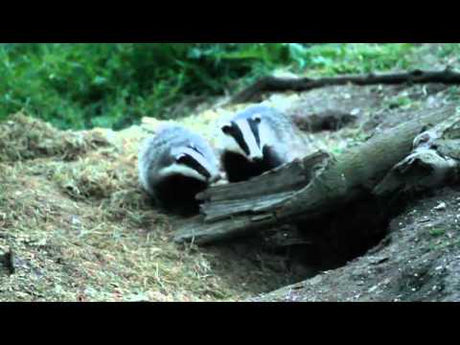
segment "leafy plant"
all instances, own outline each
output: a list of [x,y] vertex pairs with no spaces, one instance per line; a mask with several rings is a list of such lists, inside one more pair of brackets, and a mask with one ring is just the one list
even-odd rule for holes
[[137,122],[143,115],[166,119],[186,114],[168,112],[169,108],[186,97],[204,96],[211,97],[222,95],[227,91],[234,92],[261,76],[269,74],[280,68],[297,73],[312,75],[331,75],[339,73],[356,73],[407,67],[408,55],[412,48],[411,44],[318,44],[296,43],[225,43],[99,44],[0,44],[0,119],[21,109],[32,115],[50,122],[58,127],[79,129],[99,126],[119,129]]

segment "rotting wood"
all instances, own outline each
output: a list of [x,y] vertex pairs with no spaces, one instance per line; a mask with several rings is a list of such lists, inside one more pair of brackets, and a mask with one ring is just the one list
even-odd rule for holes
[[391,193],[400,192],[419,192],[428,189],[437,187],[449,182],[458,180],[460,164],[460,115],[457,111],[457,113],[433,127],[417,135],[414,140],[412,152],[394,166],[380,183],[374,188],[373,193],[377,196],[385,196]]

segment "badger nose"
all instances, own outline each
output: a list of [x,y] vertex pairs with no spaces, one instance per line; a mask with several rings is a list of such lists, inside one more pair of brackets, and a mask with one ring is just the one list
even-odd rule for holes
[[263,160],[263,155],[253,155],[255,156],[251,156],[250,159],[255,162],[259,162]]

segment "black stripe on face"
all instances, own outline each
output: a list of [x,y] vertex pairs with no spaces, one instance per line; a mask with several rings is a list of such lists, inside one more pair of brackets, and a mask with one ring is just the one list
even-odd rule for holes
[[260,121],[254,119],[250,119],[248,120],[250,128],[255,138],[257,144],[260,148],[260,140],[259,129],[259,125]]
[[196,171],[201,175],[207,178],[211,178],[211,175],[207,169],[205,168],[197,161],[191,156],[187,154],[182,154],[177,160],[178,163],[182,164],[191,168]]
[[223,127],[222,130],[226,135],[231,135],[240,147],[246,154],[247,155],[249,155],[249,148],[243,137],[241,130],[237,124],[233,121],[231,121],[231,124]]

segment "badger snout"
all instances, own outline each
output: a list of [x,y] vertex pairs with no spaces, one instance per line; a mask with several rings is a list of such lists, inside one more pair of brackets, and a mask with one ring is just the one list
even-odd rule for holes
[[254,162],[258,162],[262,161],[264,157],[262,153],[258,154],[249,156],[250,161]]

